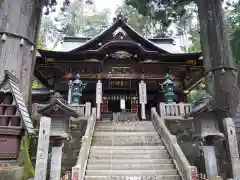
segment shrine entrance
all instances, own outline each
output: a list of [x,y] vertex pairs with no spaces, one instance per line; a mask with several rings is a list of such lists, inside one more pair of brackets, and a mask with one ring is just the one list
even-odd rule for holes
[[117,94],[105,94],[103,97],[103,103],[102,112],[120,112],[122,111],[121,106],[121,99],[125,100],[125,108],[126,112],[131,112],[136,113],[138,110],[138,108],[136,104],[138,104],[138,97],[135,95]]
[[[135,114],[137,117],[138,109],[138,96],[134,94],[126,93],[121,93],[117,91],[118,92],[112,93],[104,93],[103,97],[103,101],[101,110],[101,114],[106,116],[108,113],[108,116],[112,116],[113,120],[114,114],[118,114],[122,112],[129,114]],[[125,100],[125,110],[122,110],[121,103],[121,99]]]
[[[119,100],[108,100],[108,108],[109,112],[121,112],[120,102],[120,98]],[[132,111],[131,110],[131,100],[125,100],[125,110],[128,112]]]

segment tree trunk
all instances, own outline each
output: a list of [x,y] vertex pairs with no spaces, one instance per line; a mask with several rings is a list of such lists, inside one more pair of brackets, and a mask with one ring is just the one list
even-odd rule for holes
[[210,72],[208,78],[211,79],[213,86],[213,96],[219,109],[221,110],[219,114],[222,120],[225,117],[234,117],[236,113],[236,108],[238,104],[238,94],[239,90],[237,82],[237,72],[235,69],[236,67],[232,56],[225,26],[224,24],[222,6],[221,0],[197,0],[199,12],[200,28],[201,44],[203,52],[204,60],[204,65],[206,72]]
[[23,95],[23,97],[26,103],[28,102],[31,91],[31,84],[35,62],[35,45],[37,38],[38,31],[40,22],[42,9],[44,0],[0,0],[0,64],[0,83],[4,77],[4,70],[8,70],[20,80],[20,85]]
[[[234,118],[236,114],[236,111],[238,103],[238,98],[239,88],[238,86],[236,66],[232,57],[232,54],[227,36],[228,36],[224,22],[224,19],[221,0],[196,0],[198,7],[199,12],[201,44],[203,52],[205,72],[209,75],[207,77],[208,83],[212,84],[212,94],[218,109],[220,131],[225,134],[226,140],[228,136],[226,132],[227,127],[225,127],[223,122],[225,117],[229,117]],[[227,140],[223,144],[224,147],[221,156],[228,157],[222,162],[219,161],[220,171],[229,173],[228,177],[231,176],[231,156],[229,152],[228,145],[232,143]],[[228,166],[223,166],[228,161]]]

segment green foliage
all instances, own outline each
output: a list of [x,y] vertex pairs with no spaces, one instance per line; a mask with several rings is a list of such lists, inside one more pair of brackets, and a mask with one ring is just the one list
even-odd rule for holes
[[125,0],[126,4],[129,5],[130,5],[137,9],[139,13],[145,16],[151,15],[151,17],[162,23],[165,26],[169,26],[172,22],[180,17],[184,16],[183,15],[186,11],[184,7],[184,6],[189,4],[193,0],[141,0],[141,2],[140,4],[138,0]]
[[34,169],[32,165],[31,159],[29,153],[29,139],[27,135],[26,135],[22,138],[21,143],[21,145],[20,150],[23,158],[24,172],[24,180],[28,180],[30,178],[34,177]]
[[232,9],[227,13],[226,23],[227,22],[229,28],[228,29],[229,37],[234,59],[238,62],[240,61],[240,0],[237,1],[233,3]]
[[32,89],[37,89],[42,87],[40,83],[36,80],[34,80],[32,84]]
[[58,26],[57,30],[61,33],[62,36],[86,36],[91,37],[96,35],[107,28],[108,26],[108,22],[109,10],[105,9],[104,11],[98,13],[93,5],[90,6],[85,4],[86,3],[82,0],[75,0],[66,8],[64,12],[60,13],[55,19]]
[[203,98],[204,97],[208,96],[207,90],[206,89],[206,85],[204,83],[200,83],[198,86],[190,91],[187,96],[189,102],[194,103],[199,100]]
[[117,15],[120,13],[127,17],[128,19],[128,23],[132,28],[145,37],[156,37],[160,34],[159,32],[165,33],[165,29],[160,23],[153,19],[149,16],[144,16],[138,13],[137,9],[134,8],[125,4],[122,6],[117,8],[116,12],[114,13]]

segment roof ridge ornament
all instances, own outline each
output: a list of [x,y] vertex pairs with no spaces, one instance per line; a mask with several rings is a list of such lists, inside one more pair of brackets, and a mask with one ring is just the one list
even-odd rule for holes
[[127,15],[125,15],[121,12],[120,11],[114,19],[113,17],[113,22],[117,21],[118,20],[123,20],[125,22],[129,21],[127,20],[129,19],[125,16]]

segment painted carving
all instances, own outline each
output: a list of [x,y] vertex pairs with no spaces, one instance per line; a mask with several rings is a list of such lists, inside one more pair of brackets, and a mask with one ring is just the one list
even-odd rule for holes
[[116,51],[115,53],[111,54],[112,59],[113,58],[122,59],[127,59],[132,57],[133,56],[129,53],[125,51]]

